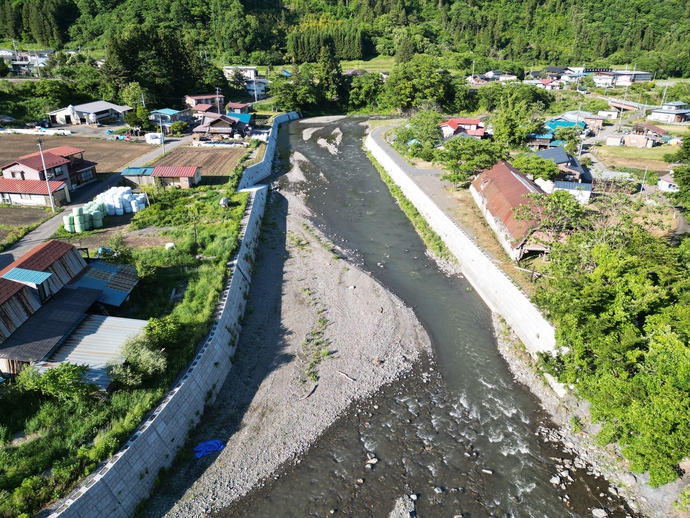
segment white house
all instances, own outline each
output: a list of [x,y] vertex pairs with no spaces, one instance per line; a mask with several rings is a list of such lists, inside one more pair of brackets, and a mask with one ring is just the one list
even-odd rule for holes
[[266,93],[268,88],[268,83],[266,79],[255,79],[246,81],[245,88],[248,94],[258,99],[262,99],[266,97]]
[[680,123],[690,119],[690,109],[688,109],[687,104],[681,101],[665,102],[660,109],[656,109],[652,111],[648,118],[652,120],[668,123]]
[[662,192],[677,192],[679,189],[678,184],[674,180],[672,174],[667,174],[662,176],[657,183],[658,190]]
[[246,80],[255,80],[258,76],[258,68],[251,66],[223,66],[223,72],[225,76],[228,80],[232,78],[233,73],[238,70],[242,73]]
[[102,100],[78,105],[71,105],[65,108],[53,111],[48,113],[49,118],[53,124],[98,124],[100,120],[107,119],[122,120],[125,114],[133,109],[127,105],[121,106]]
[[0,177],[0,203],[4,204],[15,205],[51,207],[51,205],[48,193],[48,183],[49,183],[54,205],[62,205],[71,201],[67,184],[62,181],[51,181],[47,182],[40,180],[23,180]]

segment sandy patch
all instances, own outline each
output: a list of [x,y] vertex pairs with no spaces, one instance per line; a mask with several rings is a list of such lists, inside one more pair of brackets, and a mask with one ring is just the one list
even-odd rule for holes
[[315,132],[320,130],[323,129],[323,126],[319,126],[317,127],[313,127],[307,128],[303,130],[302,135],[303,140],[308,141]]
[[312,124],[310,123],[326,124],[337,121],[343,119],[347,117],[347,115],[339,115],[335,116],[324,116],[301,119],[297,120],[301,124]]
[[[273,192],[268,207],[238,351],[233,368],[216,401],[192,440],[222,439],[227,446],[216,458],[192,459],[166,479],[149,507],[148,516],[198,516],[227,506],[269,477],[285,462],[294,461],[328,428],[353,400],[364,398],[410,369],[422,350],[430,351],[430,340],[410,308],[367,274],[335,255],[330,244],[310,223],[308,210],[294,194]],[[316,382],[308,376],[311,361],[317,356],[310,344],[315,336],[323,339],[322,347],[327,350],[315,366]]]
[[343,138],[343,134],[339,127],[336,127],[331,134],[335,136],[334,142],[335,146],[339,146],[341,143]]
[[286,175],[290,182],[295,183],[305,182],[306,178],[300,166],[302,164],[309,161],[303,154],[298,152],[294,152],[290,158],[290,162],[292,166],[290,170]]
[[327,151],[333,155],[337,155],[338,154],[338,150],[337,146],[327,141],[327,140],[323,138],[319,138],[318,140],[317,138],[317,144],[322,147],[326,149]]

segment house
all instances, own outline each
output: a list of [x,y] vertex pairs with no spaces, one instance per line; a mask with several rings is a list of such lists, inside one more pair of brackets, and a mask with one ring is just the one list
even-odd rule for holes
[[136,268],[126,265],[117,265],[96,261],[87,265],[73,245],[58,241],[49,241],[35,247],[29,252],[0,271],[0,375],[5,377],[17,375],[25,366],[33,364],[40,370],[56,366],[64,361],[88,365],[100,372],[90,373],[89,379],[105,389],[109,383],[105,370],[106,363],[118,360],[119,348],[131,334],[139,334],[148,322],[144,320],[133,320],[86,314],[96,302],[117,306],[126,300],[137,282]]
[[552,66],[548,66],[542,73],[542,77],[546,77],[552,79],[559,80],[563,76],[571,72],[571,71],[568,67]]
[[[197,105],[201,104],[208,105],[214,105],[218,108],[224,105],[224,94],[202,94],[200,95],[189,95],[185,96],[184,100],[184,104],[189,108],[194,109]],[[216,113],[218,113],[220,109],[216,109]]]
[[[246,80],[255,80],[258,76],[258,68],[251,66],[223,66],[223,73],[228,80],[231,79],[235,71],[240,71]],[[290,77],[290,73],[287,73],[286,77]],[[282,73],[286,71],[281,71]]]
[[663,103],[661,108],[653,110],[652,111],[648,118],[651,120],[655,120],[664,123],[681,123],[690,119],[690,109],[688,109],[687,103],[679,101]]
[[127,112],[132,111],[131,107],[125,105],[121,106],[105,101],[101,100],[93,102],[72,106],[53,111],[48,113],[48,117],[53,124],[66,124],[70,123],[75,125],[84,124],[98,124],[106,119],[121,120]]
[[597,130],[601,129],[603,127],[604,117],[589,112],[576,110],[567,112],[562,115],[552,120],[560,121],[575,122],[580,122],[584,121],[587,127]]
[[257,78],[253,80],[249,80],[245,82],[245,89],[247,93],[256,99],[262,99],[266,97],[266,93],[268,89],[268,83],[266,79]]
[[604,88],[613,87],[615,84],[615,77],[612,75],[608,75],[596,74],[591,76],[593,80],[596,87],[600,88]]
[[[50,198],[48,194],[48,186],[45,181],[37,180],[19,180],[0,177],[0,203],[12,205],[41,206],[51,207]],[[55,205],[62,205],[70,203],[71,199],[69,194],[69,190],[66,183],[62,181],[49,181],[50,191]]]
[[557,165],[560,171],[557,177],[553,181],[537,179],[535,183],[541,187],[546,193],[550,194],[558,190],[564,190],[569,192],[579,203],[584,205],[588,203],[592,193],[592,185],[593,179],[589,171],[585,170],[576,157],[567,153],[563,147],[553,147],[549,149],[537,152],[537,155],[547,160],[553,160]]
[[562,85],[553,79],[545,78],[538,81],[543,85],[540,87],[550,91],[556,90],[560,90]]
[[225,135],[232,137],[236,134],[244,135],[246,124],[241,123],[240,116],[252,115],[250,114],[222,115],[212,113],[206,113],[201,120],[201,124],[193,129],[193,133],[212,135],[210,134]]
[[546,133],[536,134],[537,133],[528,134],[525,143],[525,145],[534,151],[538,151],[543,149],[547,149],[551,146],[553,138],[553,133],[549,132],[550,133]]
[[668,132],[662,128],[648,123],[641,124],[635,124],[632,129],[632,133],[636,135],[645,135],[652,138],[659,140],[668,135]]
[[8,179],[25,180],[41,180],[45,181],[44,166],[50,180],[64,181],[71,192],[84,184],[96,180],[96,163],[84,159],[84,150],[70,146],[61,146],[43,151],[43,158],[39,152],[23,156],[1,168],[3,177]]
[[533,193],[545,194],[541,188],[505,161],[499,161],[492,168],[481,173],[471,184],[470,191],[475,202],[482,212],[489,225],[493,229],[500,243],[508,254],[513,260],[518,261],[527,253],[532,251],[541,252],[546,251],[546,246],[529,240],[535,220],[518,220],[515,216],[515,210],[521,205],[529,204],[529,200],[526,196]]
[[174,122],[181,122],[188,123],[192,118],[192,109],[188,108],[183,110],[177,110],[165,108],[156,110],[150,112],[149,119],[162,128],[164,133],[171,133],[171,127]]
[[623,136],[623,145],[631,147],[646,148],[652,148],[656,143],[656,139],[645,135],[628,134]]
[[208,113],[214,113],[218,114],[218,106],[210,104],[196,104],[192,109],[192,116],[195,121],[199,121],[203,120],[204,115]]
[[242,113],[244,114],[249,113],[250,104],[246,103],[229,102],[226,106],[226,114],[238,113]]
[[667,174],[662,176],[657,183],[658,190],[662,192],[678,192],[679,188],[678,184],[674,180],[672,174]]
[[466,83],[472,85],[477,85],[486,84],[489,79],[482,75],[471,75],[466,78]]
[[452,118],[439,124],[445,140],[457,135],[469,136],[481,139],[485,133],[484,126],[480,119],[458,118]]
[[600,110],[602,111],[598,111],[597,115],[607,120],[610,119],[614,120],[618,118],[619,111],[615,110]]
[[158,166],[154,167],[140,167],[126,168],[121,174],[127,182],[136,185],[152,185],[173,186],[185,189],[190,188],[198,184],[201,180],[201,168],[196,166]]
[[623,139],[624,135],[619,134],[615,134],[607,137],[606,141],[606,145],[609,146],[620,146],[624,145]]

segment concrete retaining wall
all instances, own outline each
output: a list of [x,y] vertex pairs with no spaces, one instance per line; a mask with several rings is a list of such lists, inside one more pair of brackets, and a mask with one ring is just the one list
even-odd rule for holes
[[266,147],[263,160],[259,163],[246,168],[244,171],[238,188],[244,189],[252,186],[271,175],[272,170],[273,160],[276,146],[279,126],[286,122],[290,122],[299,118],[299,114],[295,112],[290,112],[275,117]]
[[175,386],[119,452],[112,458],[83,486],[79,488],[51,516],[87,518],[124,517],[132,516],[138,503],[148,497],[160,468],[169,466],[180,448],[184,445],[189,429],[197,424],[207,402],[212,402],[232,367],[231,358],[235,352],[251,278],[254,253],[258,239],[268,191],[267,185],[246,190],[250,195],[242,224],[243,233],[241,246],[236,256],[228,265],[228,279],[217,306],[214,324],[201,349],[179,383]]
[[365,146],[391,177],[443,241],[461,264],[463,273],[489,307],[502,316],[522,341],[533,356],[540,352],[553,351],[555,347],[555,330],[528,298],[486,254],[474,244],[473,240],[449,218],[441,208],[406,174],[402,171],[374,139],[370,134],[365,141]]

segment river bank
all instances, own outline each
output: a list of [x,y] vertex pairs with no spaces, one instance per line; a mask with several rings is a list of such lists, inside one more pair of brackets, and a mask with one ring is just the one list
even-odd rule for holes
[[[147,506],[146,516],[200,516],[226,507],[271,476],[283,464],[295,462],[353,401],[365,398],[408,371],[422,353],[430,351],[430,340],[411,309],[366,273],[339,257],[337,250],[309,223],[310,214],[298,194],[273,191],[267,208],[242,333],[231,373],[218,395],[216,402],[206,413],[191,442],[219,439],[227,446],[218,454],[177,464],[174,472],[163,478],[159,490]],[[296,162],[288,176],[298,192],[303,176]]]
[[[617,506],[615,495],[625,498],[630,509],[653,517],[688,516],[673,508],[672,503],[678,499],[680,492],[687,483],[687,476],[660,488],[652,488],[646,483],[649,477],[645,474],[637,476],[630,472],[627,461],[623,458],[616,445],[600,446],[594,438],[600,426],[588,423],[589,415],[587,402],[578,399],[570,393],[556,394],[543,377],[538,374],[536,364],[516,335],[498,314],[493,312],[493,321],[499,351],[508,364],[515,379],[528,387],[540,401],[542,406],[551,416],[557,428],[553,429],[543,428],[538,431],[545,442],[562,443],[566,454],[574,456],[576,463],[563,464],[564,459],[558,459],[551,482],[565,490],[568,483],[569,474],[564,477],[560,473],[566,473],[569,467],[586,468],[594,477],[603,476],[611,483],[610,494],[600,494],[602,516],[606,514],[607,503]],[[425,190],[423,182],[415,182],[420,189]],[[426,192],[427,196],[438,196],[437,192]],[[463,228],[459,221],[455,220],[455,224]]]

